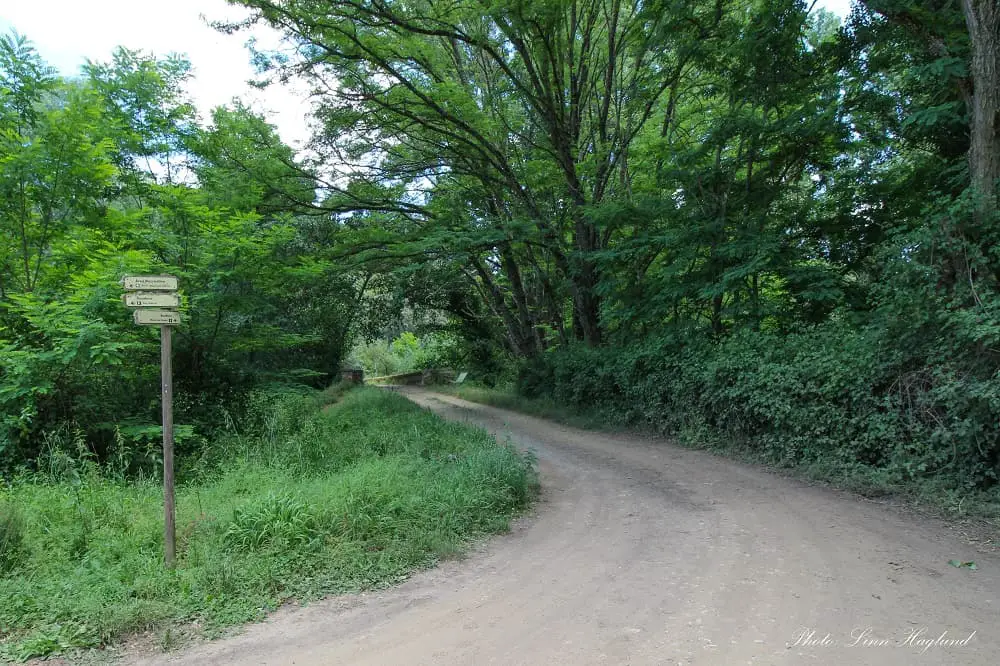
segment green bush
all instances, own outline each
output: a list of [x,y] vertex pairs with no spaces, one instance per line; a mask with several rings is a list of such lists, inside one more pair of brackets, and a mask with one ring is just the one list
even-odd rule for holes
[[340,400],[351,390],[357,387],[357,384],[349,380],[341,380],[331,385],[319,393],[316,399],[316,404],[320,407],[326,407]]
[[952,346],[964,322],[948,320],[950,335],[924,336],[933,346],[902,341],[891,327],[876,324],[859,328],[834,319],[824,324],[788,334],[744,331],[718,342],[696,338],[670,337],[617,348],[570,347],[546,354],[521,368],[517,390],[523,395],[599,415],[604,423],[635,426],[678,435],[689,442],[742,450],[776,465],[826,468],[830,474],[875,473],[887,486],[904,487],[929,482],[957,490],[983,490],[996,486],[1000,456],[1000,379],[994,363],[964,357],[954,349],[941,349],[941,341]]

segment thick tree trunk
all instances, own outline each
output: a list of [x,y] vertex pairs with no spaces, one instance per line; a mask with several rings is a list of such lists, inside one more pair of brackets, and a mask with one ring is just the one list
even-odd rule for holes
[[482,283],[481,288],[481,294],[486,304],[496,316],[500,318],[504,326],[511,351],[516,355],[522,357],[528,357],[532,355],[532,340],[525,340],[518,321],[505,302],[504,295],[486,267],[480,260],[473,258],[471,262]]
[[982,218],[993,214],[997,208],[996,184],[1000,176],[1000,83],[1000,3],[996,0],[962,0],[962,6],[972,45],[972,55],[970,70],[973,86],[970,131],[969,167],[972,186],[979,197],[979,212]]
[[587,346],[599,346],[602,341],[602,333],[600,325],[600,316],[601,300],[597,290],[599,282],[598,270],[590,254],[599,248],[596,229],[583,219],[582,208],[578,208],[575,234],[576,248],[580,255],[576,262],[575,273],[572,277],[575,287],[574,308],[575,318],[575,327],[579,325],[579,332]]
[[513,300],[517,309],[519,323],[521,330],[520,336],[527,351],[533,355],[539,353],[542,348],[542,341],[533,315],[529,307],[518,263],[509,244],[505,244],[500,251],[501,260],[503,269],[511,285]]

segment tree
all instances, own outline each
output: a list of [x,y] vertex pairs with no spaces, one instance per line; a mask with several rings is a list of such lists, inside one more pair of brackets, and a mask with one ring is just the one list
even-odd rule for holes
[[997,211],[996,192],[997,183],[1000,178],[1000,101],[1000,4],[991,0],[962,0],[961,4],[971,43],[971,56],[970,60],[971,88],[969,103],[971,107],[969,163],[971,184],[982,199],[979,209],[980,215],[991,217]]
[[214,111],[212,127],[201,127],[181,89],[189,70],[183,58],[162,59],[119,49],[110,63],[88,63],[80,80],[57,77],[23,37],[0,37],[0,470],[33,460],[48,437],[72,428],[98,456],[104,456],[119,438],[142,437],[157,423],[158,361],[154,331],[134,326],[122,302],[118,281],[124,273],[165,272],[181,277],[185,319],[175,332],[175,369],[180,447],[193,446],[205,431],[219,426],[219,406],[237,411],[247,392],[269,381],[322,383],[337,375],[358,305],[358,276],[338,270],[330,258],[329,221],[303,212],[314,212],[315,183],[269,124],[240,104]]
[[949,69],[967,114],[969,181],[976,192],[979,217],[990,217],[996,210],[996,188],[1000,173],[1000,122],[996,119],[1000,110],[1000,8],[990,0],[962,0],[957,4],[948,0],[866,0],[865,6],[911,35],[923,50],[931,54],[943,68]]
[[176,55],[160,58],[119,47],[114,52],[110,63],[88,62],[83,70],[91,87],[101,98],[103,105],[102,119],[106,125],[107,136],[115,144],[117,165],[123,176],[134,180],[133,189],[149,178],[163,177],[169,184],[183,177],[183,165],[177,160],[185,151],[185,141],[195,129],[195,107],[184,93],[183,86],[191,78],[191,65],[185,58]]
[[84,86],[58,81],[24,37],[9,35],[0,37],[0,232],[0,295],[35,291],[52,256],[51,247],[75,228],[96,224],[101,212],[101,199],[115,172],[109,153],[109,147],[95,131],[101,116],[97,98]]
[[[572,333],[593,345],[602,341],[600,275],[596,255],[607,246],[610,234],[596,226],[586,211],[615,196],[628,196],[630,147],[659,109],[658,105],[700,42],[710,37],[724,4],[672,3],[668,5],[602,0],[498,3],[358,2],[351,0],[326,3],[240,1],[255,12],[252,21],[266,21],[300,43],[302,61],[271,60],[276,71],[307,77],[322,98],[317,113],[325,128],[313,147],[323,151],[327,169],[342,168],[339,178],[328,179],[330,209],[374,216],[382,226],[427,237],[460,231],[449,251],[468,255],[463,270],[507,330],[511,346],[520,354],[534,353],[541,349],[546,319],[554,331],[564,330],[562,297],[571,297]],[[387,215],[399,218],[391,225],[380,222]]]

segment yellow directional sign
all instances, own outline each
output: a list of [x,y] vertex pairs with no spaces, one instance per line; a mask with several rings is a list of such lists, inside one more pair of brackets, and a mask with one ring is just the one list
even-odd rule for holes
[[126,291],[176,291],[178,288],[178,280],[175,276],[167,275],[151,275],[149,276],[126,276],[122,278],[121,283],[123,287]]
[[180,298],[176,293],[168,292],[132,292],[123,295],[123,299],[127,307],[142,308],[152,307],[169,308],[176,308],[180,306]]
[[157,309],[138,309],[133,312],[134,323],[140,325],[156,325],[163,326],[176,325],[181,323],[180,314],[176,311]]

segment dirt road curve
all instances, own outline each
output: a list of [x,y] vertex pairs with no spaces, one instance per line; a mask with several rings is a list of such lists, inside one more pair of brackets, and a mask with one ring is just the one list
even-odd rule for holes
[[[199,646],[185,653],[152,659],[145,663],[220,664],[501,664],[705,664],[709,665],[778,664],[1000,664],[1000,557],[973,552],[949,531],[881,507],[695,452],[632,437],[590,433],[410,388],[407,396],[449,418],[474,421],[537,452],[545,491],[537,513],[462,562],[449,562],[390,591],[346,597],[279,613],[237,637]],[[979,571],[958,570],[946,562],[975,556]],[[961,646],[936,641],[945,632],[945,640],[971,639]]]

